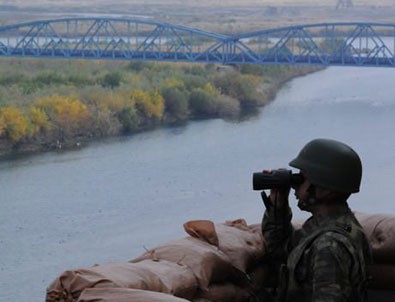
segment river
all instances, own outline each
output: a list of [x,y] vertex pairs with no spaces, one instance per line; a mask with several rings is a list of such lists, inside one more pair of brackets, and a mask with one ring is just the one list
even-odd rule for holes
[[[217,222],[244,217],[248,223],[260,222],[263,208],[258,192],[252,191],[252,173],[267,168],[287,167],[288,163],[306,142],[317,137],[339,139],[351,145],[361,156],[364,168],[361,193],[351,196],[350,205],[355,210],[373,213],[395,213],[395,204],[392,198],[393,178],[395,174],[395,100],[394,69],[333,67],[289,82],[278,94],[274,102],[262,109],[258,116],[239,123],[216,120],[193,122],[181,127],[161,129],[128,137],[114,138],[97,142],[76,151],[56,152],[7,159],[0,162],[0,301],[44,301],[46,286],[64,270],[114,261],[127,261],[143,253],[146,249],[185,235],[181,224],[192,219],[210,219]],[[307,217],[295,208],[295,217],[299,219]],[[296,200],[290,199],[294,209]]]

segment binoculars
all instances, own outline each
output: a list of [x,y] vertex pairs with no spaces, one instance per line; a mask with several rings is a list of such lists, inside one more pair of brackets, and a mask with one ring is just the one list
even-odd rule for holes
[[303,175],[299,173],[294,173],[290,170],[282,169],[275,169],[277,170],[266,171],[253,173],[253,190],[261,190],[277,188],[291,187],[294,188],[302,184],[304,179]]

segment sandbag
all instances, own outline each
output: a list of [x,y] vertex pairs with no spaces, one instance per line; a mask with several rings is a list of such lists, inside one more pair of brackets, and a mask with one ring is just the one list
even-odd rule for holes
[[192,272],[188,267],[167,261],[155,262],[151,260],[146,260],[139,263],[112,263],[86,268],[79,269],[65,272],[52,283],[47,290],[46,302],[59,301],[75,301],[80,295],[83,290],[87,288],[131,288],[147,290],[172,294],[180,297],[189,298],[193,297],[197,288],[197,281]]
[[383,265],[375,264],[370,266],[369,266],[368,270],[371,275],[371,279],[369,283],[368,284],[368,288],[374,289],[387,290],[395,290],[395,265]]
[[391,215],[373,214],[355,213],[356,217],[361,224],[366,233],[372,247],[373,259],[374,263],[384,263],[395,264],[395,216]]
[[161,261],[165,260],[184,265],[190,268],[198,281],[200,288],[207,288],[210,283],[215,282],[221,282],[225,280],[231,280],[237,283],[244,282],[246,277],[245,274],[235,268],[231,263],[227,256],[217,248],[208,243],[195,238],[188,237],[172,241],[164,245],[155,248],[148,251],[142,255],[130,261],[132,263],[137,263],[143,260],[149,259],[157,261]]
[[216,247],[227,256],[230,261],[235,267],[243,272],[246,272],[260,260],[262,259],[265,253],[265,244],[260,229],[249,227],[243,219],[237,219],[239,220],[228,221],[223,224],[214,224],[210,221],[206,220],[196,220],[190,221],[184,224],[185,231],[190,235],[203,241],[207,242]]
[[188,300],[183,299],[172,296],[167,294],[135,289],[115,288],[90,288],[84,290],[81,295],[77,302],[188,302]]
[[265,254],[265,246],[262,234],[261,232],[257,232],[243,224],[234,224],[234,222],[227,222],[224,224],[216,224],[216,231],[218,236],[219,242],[218,248],[229,257],[233,265],[244,272],[246,272],[263,258]]
[[251,295],[247,289],[236,286],[231,283],[223,283],[221,284],[211,284],[207,289],[203,290],[199,290],[193,301],[199,301],[220,302],[248,302]]
[[184,229],[188,234],[194,238],[197,238],[210,244],[216,246],[218,246],[219,243],[217,234],[215,229],[215,225],[212,221],[208,220],[193,220],[187,222],[183,224]]

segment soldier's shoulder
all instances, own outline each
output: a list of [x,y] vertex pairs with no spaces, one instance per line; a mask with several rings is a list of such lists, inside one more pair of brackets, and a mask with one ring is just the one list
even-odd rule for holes
[[330,230],[323,232],[320,236],[316,238],[312,244],[314,248],[318,250],[327,249],[331,249],[332,251],[343,250],[348,247],[351,243],[349,242],[349,238],[344,234],[336,231],[334,230]]

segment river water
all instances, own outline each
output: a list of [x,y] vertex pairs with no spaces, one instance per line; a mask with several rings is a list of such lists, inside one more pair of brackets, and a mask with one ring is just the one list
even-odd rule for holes
[[[64,270],[114,261],[127,261],[143,253],[146,249],[185,235],[181,224],[192,219],[210,219],[217,222],[244,217],[248,223],[260,222],[263,208],[258,192],[252,191],[252,173],[267,168],[285,167],[307,141],[319,137],[339,139],[351,145],[362,157],[364,172],[361,192],[351,198],[350,205],[355,210],[373,213],[395,213],[395,204],[392,197],[395,172],[395,100],[394,69],[364,68],[338,68],[327,69],[289,82],[279,93],[273,103],[262,109],[258,116],[239,123],[214,120],[191,122],[181,127],[162,129],[127,137],[109,139],[92,144],[80,150],[58,153],[54,152],[18,158],[10,158],[0,162],[0,301],[44,301],[46,286]],[[295,217],[299,219],[306,217],[297,210],[292,199]]]

